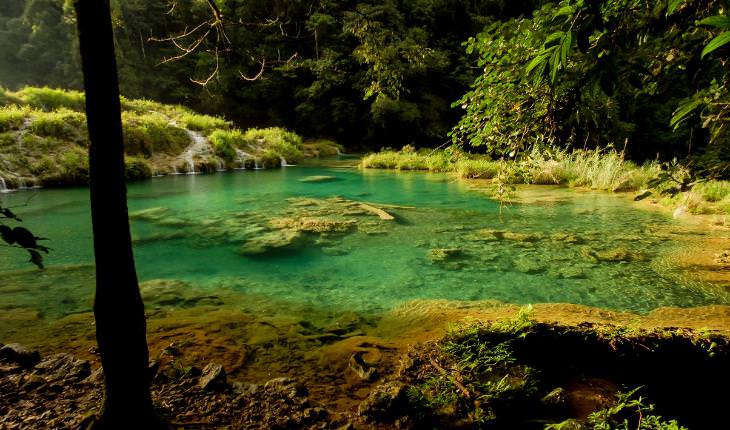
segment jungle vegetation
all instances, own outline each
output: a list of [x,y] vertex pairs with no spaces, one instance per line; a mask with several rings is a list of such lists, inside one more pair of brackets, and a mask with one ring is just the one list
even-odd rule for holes
[[[723,0],[565,0],[557,2],[488,0],[284,1],[217,1],[218,17],[205,1],[115,1],[111,1],[122,94],[182,104],[206,113],[223,114],[242,127],[283,126],[305,136],[330,137],[352,148],[370,150],[401,146],[434,147],[450,141],[472,152],[486,152],[496,159],[536,147],[595,149],[613,148],[635,161],[689,159],[695,170],[715,176],[725,176],[728,159],[728,3]],[[81,88],[72,8],[69,0],[8,0],[0,10],[0,84],[15,90],[26,84]]]

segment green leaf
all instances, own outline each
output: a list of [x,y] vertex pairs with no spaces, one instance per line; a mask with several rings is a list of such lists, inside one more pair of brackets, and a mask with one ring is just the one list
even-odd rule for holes
[[566,67],[568,54],[570,51],[572,45],[573,37],[572,32],[567,32],[561,44],[561,63],[564,68]]
[[526,72],[528,75],[536,68],[540,65],[546,62],[549,55],[544,52],[542,52],[532,60],[528,64],[526,68]]
[[701,56],[704,59],[705,56],[718,49],[730,43],[730,31],[722,33],[710,41],[707,46],[703,49]]
[[574,14],[575,10],[573,6],[571,5],[561,7],[553,16],[553,19],[557,18],[561,16],[571,16]]
[[670,0],[668,1],[667,12],[667,16],[668,16],[674,13],[679,7],[680,6],[685,3],[686,0]]
[[722,15],[718,15],[714,16],[711,16],[704,19],[699,22],[699,24],[711,26],[724,29],[730,29],[730,17]]
[[670,126],[676,130],[681,123],[696,109],[704,103],[702,99],[688,99],[679,105],[675,111],[670,121]]
[[558,45],[559,43],[558,41],[564,36],[564,32],[560,31],[553,33],[547,37],[543,45],[546,48],[552,47],[554,45]]

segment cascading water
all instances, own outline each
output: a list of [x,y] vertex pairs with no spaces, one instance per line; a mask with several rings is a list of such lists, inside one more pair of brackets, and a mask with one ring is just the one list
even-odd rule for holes
[[7,187],[6,182],[4,178],[0,177],[0,193],[6,193],[10,191]]
[[195,131],[185,129],[192,143],[188,147],[178,158],[183,159],[187,165],[187,169],[186,173],[189,175],[200,173],[195,170],[195,156],[213,156],[214,152],[207,140],[203,135]]
[[238,170],[245,170],[245,164],[246,160],[251,159],[256,159],[252,155],[248,153],[237,148],[235,150],[240,167],[235,169]]
[[297,165],[288,164],[288,163],[284,157],[280,156],[280,166],[283,167],[294,167]]
[[28,128],[32,124],[32,120],[29,118],[25,118],[22,124],[19,129],[17,136],[17,145],[19,150],[22,150],[22,145],[24,137],[27,133]]

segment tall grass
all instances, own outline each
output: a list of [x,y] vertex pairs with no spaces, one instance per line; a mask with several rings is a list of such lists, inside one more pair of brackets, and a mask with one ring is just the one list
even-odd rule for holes
[[651,163],[641,166],[625,160],[621,154],[614,151],[545,151],[535,150],[518,160],[509,160],[501,163],[486,156],[468,154],[454,150],[420,151],[407,147],[400,151],[386,150],[365,156],[361,164],[363,168],[372,168],[406,170],[420,170],[436,172],[451,172],[461,178],[493,179],[497,177],[510,178],[510,183],[523,183],[565,185],[613,191],[632,191],[645,187],[649,180],[659,172],[659,166]]

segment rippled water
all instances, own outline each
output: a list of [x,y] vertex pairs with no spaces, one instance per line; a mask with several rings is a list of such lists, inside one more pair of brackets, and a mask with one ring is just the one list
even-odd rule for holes
[[[730,303],[724,290],[692,279],[692,274],[680,271],[671,263],[676,254],[690,252],[695,241],[680,223],[662,214],[639,210],[623,199],[603,192],[581,192],[549,188],[526,189],[526,201],[500,209],[498,203],[447,176],[311,166],[262,171],[244,171],[202,176],[178,176],[128,184],[138,271],[141,281],[164,279],[188,282],[177,287],[213,293],[220,289],[271,298],[272,302],[307,306],[318,309],[345,309],[357,312],[380,312],[414,299],[493,300],[514,303],[570,303],[641,312],[664,306],[692,306]],[[29,270],[25,254],[4,248],[0,250],[0,266],[4,272],[0,296],[3,309],[39,311],[42,318],[57,318],[89,310],[93,284],[91,240],[87,189],[67,189],[3,195],[5,205],[18,205],[33,197],[16,211],[34,233],[51,239],[46,272]],[[244,251],[264,235],[282,232],[275,220],[327,219],[346,223],[345,231],[303,232],[286,246]],[[361,201],[386,210],[396,220],[383,220],[359,206]],[[146,295],[166,294],[173,286],[149,290]],[[168,304],[184,306],[185,302],[179,297]]]

